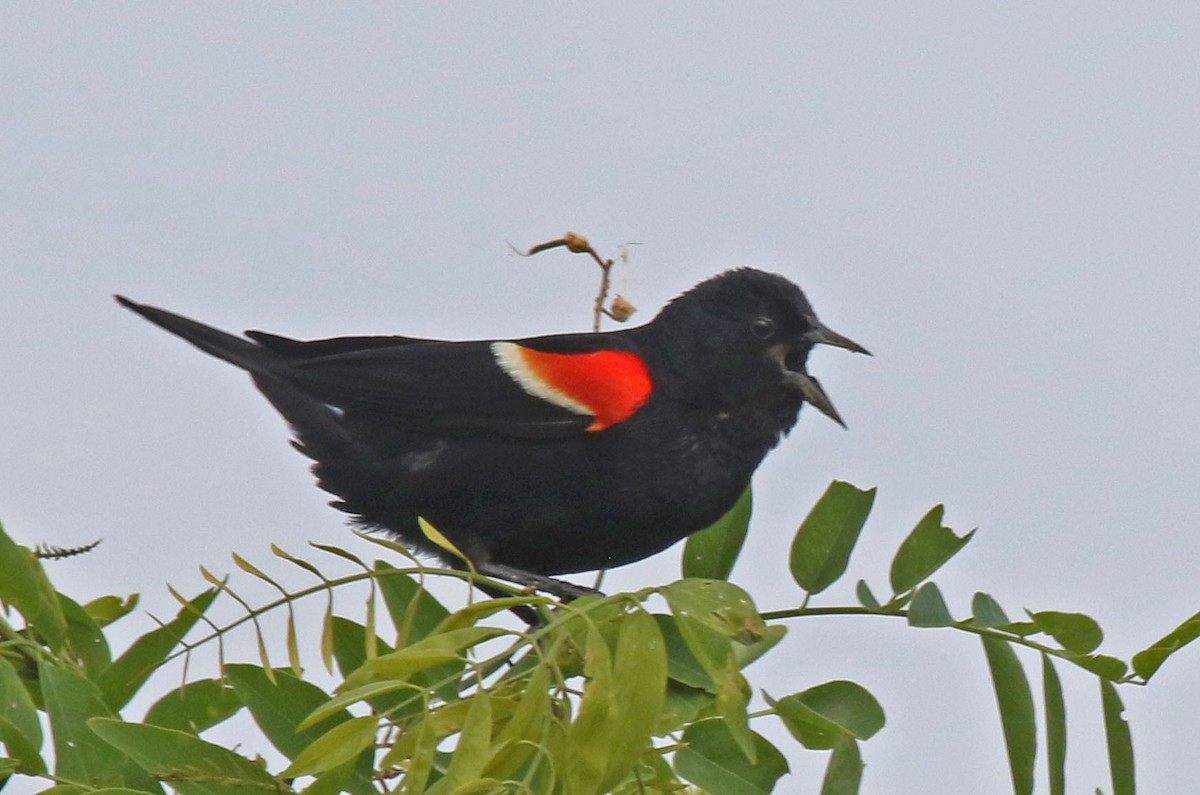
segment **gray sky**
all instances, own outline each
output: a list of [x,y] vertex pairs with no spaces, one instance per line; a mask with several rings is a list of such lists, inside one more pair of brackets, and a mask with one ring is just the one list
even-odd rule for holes
[[[224,573],[232,550],[265,564],[271,541],[298,552],[307,539],[356,545],[285,442],[284,426],[242,375],[119,310],[108,296],[117,291],[235,330],[252,326],[302,337],[371,332],[464,338],[526,335],[586,328],[595,274],[561,252],[524,261],[507,255],[506,239],[525,246],[577,229],[606,251],[636,240],[626,291],[646,321],[670,296],[727,267],[745,263],[786,274],[802,286],[826,323],[872,349],[874,360],[823,350],[810,363],[850,426],[845,432],[813,411],[759,471],[752,538],[733,579],[749,586],[764,610],[799,602],[782,563],[793,529],[831,478],[880,489],[848,582],[820,601],[847,601],[859,575],[884,590],[891,551],[928,506],[944,501],[951,527],[981,532],[939,581],[958,615],[979,588],[1008,608],[1083,610],[1102,621],[1107,652],[1127,657],[1200,608],[1199,410],[1200,286],[1200,6],[1187,3],[651,4],[615,2],[598,7],[523,3],[271,7],[241,4],[10,4],[0,14],[0,340],[0,521],[21,542],[71,545],[106,537],[95,554],[53,566],[57,583],[79,598],[138,589],[156,613],[172,610],[163,582],[198,591],[197,563]],[[855,678],[882,699],[890,723],[865,749],[865,793],[1010,791],[983,654],[969,638],[872,621],[796,621],[784,646],[749,672],[776,696],[833,678]],[[1143,790],[1166,793],[1200,777],[1193,748],[1200,706],[1196,649],[1175,658],[1146,690],[1125,688]],[[1071,791],[1108,786],[1094,681],[1061,668],[1069,694]],[[608,587],[638,587],[675,576],[676,551],[611,575]],[[811,791],[824,757],[780,743]]]

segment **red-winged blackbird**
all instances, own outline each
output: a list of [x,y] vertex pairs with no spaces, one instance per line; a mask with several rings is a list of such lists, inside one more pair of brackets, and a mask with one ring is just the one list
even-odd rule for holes
[[448,342],[392,336],[365,336],[299,341],[254,330],[239,338],[178,315],[117,296],[121,304],[204,351],[248,371],[259,389],[293,427],[296,448],[312,459],[319,485],[339,498],[333,503],[364,527],[389,531],[413,548],[447,558],[418,528],[417,516],[426,518],[466,555],[480,573],[562,594],[579,591],[548,576],[605,568],[640,560],[713,523],[734,504],[763,458],[794,425],[804,401],[842,423],[825,392],[804,367],[811,348],[820,342],[867,354],[863,347],[821,325],[800,289],[779,275],[741,267],[710,278],[670,302],[653,321],[640,327],[604,333],[575,333],[505,341]]

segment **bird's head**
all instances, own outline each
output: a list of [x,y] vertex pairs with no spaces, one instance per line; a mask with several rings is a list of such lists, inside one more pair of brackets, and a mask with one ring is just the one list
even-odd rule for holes
[[795,403],[807,402],[838,423],[845,425],[818,381],[806,371],[807,356],[816,344],[826,344],[869,355],[865,348],[821,324],[801,290],[785,277],[745,267],[726,271],[697,285],[670,302],[650,325],[667,338],[665,348],[670,351],[673,369],[682,373],[695,397],[733,406],[768,394],[781,395]]

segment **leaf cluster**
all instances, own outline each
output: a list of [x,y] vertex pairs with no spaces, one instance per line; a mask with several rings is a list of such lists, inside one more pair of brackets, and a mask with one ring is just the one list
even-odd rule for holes
[[[109,626],[134,612],[138,598],[107,596],[81,605],[55,589],[35,553],[0,534],[0,744],[0,778],[42,781],[46,793],[335,793],[528,793],[771,792],[788,769],[785,754],[754,728],[762,721],[779,721],[803,748],[829,755],[821,793],[858,793],[864,768],[862,744],[885,728],[884,708],[863,685],[843,680],[809,684],[783,696],[763,693],[765,707],[754,710],[746,667],[781,643],[788,622],[812,616],[890,616],[917,628],[941,628],[977,635],[990,671],[1015,793],[1031,793],[1041,727],[1051,794],[1065,792],[1066,712],[1057,666],[1065,664],[1099,681],[1114,795],[1134,792],[1132,745],[1117,686],[1145,683],[1170,655],[1200,636],[1200,617],[1193,617],[1126,663],[1096,651],[1104,638],[1096,621],[1082,614],[1042,609],[1012,621],[992,596],[976,593],[967,616],[955,619],[932,576],[971,540],[943,526],[941,505],[923,516],[894,555],[885,599],[860,579],[854,605],[816,606],[810,600],[844,577],[875,494],[835,481],[800,526],[793,541],[788,567],[802,595],[795,608],[760,612],[745,591],[727,581],[752,513],[749,491],[727,517],[687,542],[682,581],[633,593],[586,597],[565,605],[489,580],[498,596],[451,609],[422,585],[426,576],[472,578],[469,573],[364,560],[341,548],[317,545],[317,551],[355,567],[351,575],[328,576],[324,566],[273,547],[276,559],[312,578],[312,584],[295,590],[237,554],[236,568],[278,590],[279,598],[256,606],[223,579],[202,568],[210,587],[189,599],[176,593],[179,611],[114,656],[106,638]],[[167,688],[139,718],[130,715],[132,700],[168,662],[215,645],[221,673]],[[207,740],[205,733],[239,713],[247,713],[285,762],[272,763]],[[293,607],[304,598],[327,599],[318,637],[301,637]],[[238,627],[253,631],[259,660],[227,662],[226,640]],[[365,584],[370,592],[364,608],[351,617],[334,611],[333,593]],[[1040,724],[1022,654],[1040,658],[1043,709]],[[241,615],[221,626],[208,616],[222,596],[240,605]],[[515,607],[540,613],[540,625],[515,629],[506,612]],[[273,639],[269,614],[283,617],[282,643]],[[305,670],[304,656],[317,656],[324,673]],[[288,664],[276,666],[269,653],[282,646]],[[402,548],[367,537],[401,555]]]

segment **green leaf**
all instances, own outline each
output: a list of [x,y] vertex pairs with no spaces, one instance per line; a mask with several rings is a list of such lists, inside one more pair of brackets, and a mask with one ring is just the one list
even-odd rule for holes
[[[365,626],[340,616],[333,616],[332,621],[332,652],[338,667],[344,677],[361,667],[368,660],[367,651],[368,644]],[[376,637],[373,644],[378,656],[392,653],[395,649]]]
[[471,697],[462,728],[449,765],[444,776],[430,791],[431,795],[463,791],[470,793],[471,789],[461,789],[481,778],[487,762],[491,755],[491,738],[492,720],[491,698],[486,688],[478,688]]
[[121,782],[120,774],[125,765],[125,756],[92,733],[87,724],[88,718],[99,716],[112,716],[96,688],[79,670],[43,661],[38,666],[38,677],[42,684],[42,694],[54,739],[54,756],[57,764],[56,773],[63,778],[95,783],[114,784]]
[[53,650],[60,650],[66,637],[67,625],[58,596],[43,568],[32,551],[13,542],[0,525],[0,572],[5,573],[0,579],[0,602],[13,606],[48,644]]
[[368,783],[374,766],[374,749],[369,749],[358,756],[315,776],[314,781],[303,790],[303,795],[343,795],[350,792],[362,792],[376,795],[377,791],[371,786],[366,789],[359,789],[359,785],[348,784],[349,779],[360,771]]
[[664,704],[668,666],[665,644],[655,619],[640,609],[621,617],[614,654],[610,654],[600,632],[593,627],[589,630],[585,644],[587,657],[585,667],[586,684],[575,721],[568,726],[565,741],[565,790],[573,794],[606,793],[623,779],[649,745],[651,736]]
[[504,612],[514,607],[527,606],[537,604],[553,604],[552,600],[545,597],[533,595],[523,595],[494,598],[473,602],[455,611],[445,618],[437,628],[435,632],[445,632],[471,626],[496,614]]
[[1066,659],[1104,679],[1115,681],[1122,679],[1127,671],[1126,663],[1118,658],[1104,655],[1089,655],[1067,654]]
[[1036,753],[1036,726],[1032,693],[1027,679],[1015,652],[1007,641],[985,636],[981,639],[991,675],[999,709],[1015,795],[1031,795],[1034,784],[1034,765]]
[[433,771],[436,755],[436,748],[440,738],[435,734],[431,720],[422,720],[417,727],[414,738],[414,749],[410,757],[402,793],[406,795],[416,795],[426,792],[428,779]]
[[379,589],[397,632],[395,646],[401,647],[414,643],[427,637],[435,631],[449,615],[449,611],[413,578],[385,562],[376,560],[375,565]]
[[654,618],[642,610],[636,610],[622,620],[613,662],[613,680],[611,711],[616,725],[608,727],[609,741],[607,770],[600,787],[601,792],[608,791],[626,775],[649,745],[654,727],[665,702],[667,669],[666,649]]
[[881,706],[871,693],[855,682],[843,680],[835,680],[806,689],[795,697],[815,712],[830,720],[856,739],[865,740],[875,735],[885,724],[885,715]]
[[67,625],[64,646],[70,659],[82,665],[89,678],[93,677],[110,664],[111,658],[108,643],[99,626],[87,611],[73,600],[60,593],[58,596]]
[[872,592],[865,580],[859,579],[856,585],[856,596],[861,606],[870,610],[878,610],[881,606],[881,604]]
[[766,626],[746,591],[725,581],[693,578],[674,582],[658,590],[667,601],[674,615],[692,620],[728,638],[745,643],[754,643],[762,638]]
[[[686,649],[690,654],[690,660],[681,654],[677,654],[677,660],[685,664],[694,659],[704,676],[691,675],[690,671],[674,668],[679,680],[696,687],[709,687],[716,693],[716,683],[726,675],[726,671],[732,669],[737,670],[737,665],[733,663],[733,642],[730,636],[723,634],[688,615],[675,615],[674,621],[679,637],[683,639]],[[667,633],[668,638],[674,639],[674,633]]]
[[113,595],[101,596],[83,605],[84,609],[100,627],[106,627],[133,611],[139,602],[139,594],[132,594],[124,599]]
[[1087,655],[1096,649],[1103,640],[1103,634],[1097,622],[1089,616],[1079,613],[1052,611],[1042,611],[1028,614],[1040,630],[1053,637],[1065,650],[1078,654]]
[[739,750],[727,726],[720,719],[709,719],[692,724],[683,732],[684,747],[675,755],[675,766],[680,776],[709,792],[725,795],[764,795],[773,791],[776,782],[788,771],[787,759],[761,735],[751,732],[757,762],[752,763]]
[[[494,778],[480,778],[471,781],[464,785],[453,790],[452,795],[493,795],[510,791],[509,787],[503,782]],[[448,791],[440,787],[441,781],[429,790],[429,795],[442,795]]]
[[875,489],[861,490],[845,482],[834,481],[814,506],[799,528],[793,540],[790,553],[790,570],[797,584],[811,595],[821,592],[838,579],[845,572],[850,556],[873,504]]
[[841,738],[869,739],[885,725],[885,717],[882,707],[870,692],[856,683],[844,680],[836,680],[815,686],[804,691],[775,700],[764,694],[767,701],[793,736],[807,748],[818,750],[835,748]]
[[[476,706],[474,700],[476,692],[483,692],[476,687],[471,694],[447,704],[429,705],[427,709],[413,719],[404,722],[404,731],[392,738],[391,746],[386,753],[376,764],[376,770],[407,766],[404,761],[413,758],[419,751],[419,726],[427,723],[436,739],[435,745],[445,738],[467,731],[469,736],[472,730],[468,722],[479,718],[478,713],[473,719],[469,714],[472,708]],[[495,695],[499,690],[509,691],[509,686],[501,686],[495,689],[484,688],[488,694],[488,710],[492,727],[502,726],[518,712],[518,694],[508,695]],[[494,743],[489,740],[484,747],[500,748],[504,741],[497,739]],[[438,767],[444,772],[450,760],[447,755]],[[490,751],[484,757],[484,761],[490,764],[495,760]],[[456,743],[466,751],[460,738]],[[490,775],[491,771],[486,769],[485,774]],[[489,738],[492,732],[490,727],[488,733]],[[509,769],[516,769],[519,763]],[[510,747],[516,744],[509,742]]]
[[298,753],[291,763],[280,775],[285,778],[324,772],[356,758],[360,754],[374,746],[379,722],[379,717],[372,715],[367,715],[346,720],[333,727]]
[[[318,723],[300,730],[299,725],[309,714],[328,701],[328,695],[318,687],[282,669],[275,670],[273,682],[259,666],[245,664],[229,664],[225,669],[227,679],[249,709],[256,723],[270,742],[289,760],[293,760],[331,728],[350,719],[350,712],[343,710]],[[343,789],[348,792],[372,795],[375,791],[370,777],[371,769],[369,758],[364,758],[356,771],[347,769],[341,777]]]
[[36,750],[40,750],[43,740],[41,725],[36,707],[17,670],[6,657],[0,656],[0,716],[8,721],[29,743]]
[[1042,653],[1043,675],[1043,693],[1046,716],[1046,728],[1047,762],[1049,785],[1049,795],[1065,795],[1065,765],[1067,746],[1065,704],[1060,680],[1049,655]]
[[748,708],[751,696],[751,690],[749,684],[737,669],[735,660],[731,656],[727,668],[716,677],[716,711],[723,720],[726,729],[741,751],[752,764],[758,761],[755,755],[757,751],[754,741],[754,733],[750,730]]
[[331,555],[350,562],[365,570],[369,570],[369,567],[357,556],[344,548],[334,545],[325,544],[314,542],[309,542],[312,547]]
[[[669,761],[660,753],[648,754],[643,757],[637,769],[617,788],[613,790],[612,795],[648,795],[652,793],[681,793],[687,795],[687,788],[679,779]],[[693,788],[692,795],[699,795]],[[546,791],[534,789],[534,793]],[[521,793],[521,795],[531,795],[531,793]]]
[[0,741],[6,749],[8,760],[0,759],[0,765],[9,762],[9,771],[0,770],[0,788],[3,788],[7,772],[18,772],[33,775],[43,775],[47,773],[47,768],[39,753],[41,739],[39,734],[36,738],[28,736],[6,717],[0,716]]
[[[776,631],[769,631],[746,592],[728,582],[693,578],[676,582],[659,589],[673,612],[674,627],[661,618],[663,636],[667,644],[671,676],[689,685],[719,691],[723,681],[728,686],[731,677],[744,682],[737,673],[739,666],[730,641],[751,646],[745,653],[748,659],[758,650],[755,646],[774,643],[780,637]],[[678,647],[678,638],[683,640],[690,655],[681,652]],[[696,672],[693,663],[701,670]]]
[[242,701],[234,689],[215,679],[204,679],[187,683],[163,696],[149,708],[143,722],[164,728],[197,734],[226,720],[243,707]]
[[[705,666],[701,664],[680,631],[678,620],[671,615],[654,615],[666,647],[668,662],[668,674],[671,679],[693,688],[701,689],[715,694],[716,685],[712,678],[707,672]],[[728,644],[713,644],[719,649],[721,645],[728,649]],[[714,638],[718,637],[715,632],[711,634]]]
[[732,651],[731,642],[755,642],[763,638],[765,625],[747,594],[738,587],[722,581],[688,579],[676,582],[660,589],[660,593],[667,599],[681,636],[703,670],[712,680],[717,698],[717,710],[726,721],[727,728],[743,752],[749,755],[755,753],[746,710],[751,692],[739,669],[736,657]]
[[214,601],[218,593],[217,589],[209,589],[202,592],[182,606],[173,620],[143,635],[132,643],[129,648],[101,673],[97,681],[106,703],[115,711],[124,707],[155,670],[178,645],[187,633]]
[[207,742],[187,733],[144,724],[128,723],[113,718],[93,718],[87,722],[91,731],[108,743],[112,752],[128,758],[155,777],[169,780],[171,787],[182,795],[245,795],[249,792],[276,791],[279,783],[266,772],[263,767],[223,747]]
[[1173,630],[1150,646],[1134,655],[1132,659],[1133,671],[1147,681],[1157,671],[1169,656],[1200,637],[1200,613],[1196,613]]
[[858,795],[864,766],[857,742],[851,738],[841,737],[834,745],[822,784],[821,795]]
[[[413,674],[408,680],[409,687],[392,689],[386,692],[378,692],[364,699],[376,712],[386,712],[395,720],[414,714],[422,709],[424,704],[423,692],[429,688],[436,688],[438,693],[447,700],[456,699],[459,675],[465,666],[461,659],[450,663],[431,667]],[[332,624],[333,653],[344,676],[348,676],[366,662],[366,629],[363,625],[336,615]],[[377,654],[381,656],[391,654],[393,648],[377,638],[375,643]]]
[[153,781],[129,761],[128,756],[101,739],[88,727],[88,720],[95,717],[111,717],[111,712],[104,703],[98,689],[76,669],[64,667],[48,662],[41,662],[38,668],[45,705],[53,735],[57,777],[76,781],[86,781],[94,785],[132,785],[136,787],[151,787],[150,791],[159,791]]
[[706,690],[685,685],[672,679],[668,682],[664,704],[661,710],[653,732],[658,737],[681,729],[698,718],[702,712],[712,709],[715,705],[715,695]]
[[300,725],[301,730],[318,723],[352,705],[362,702],[371,703],[382,695],[402,691],[408,691],[417,702],[423,703],[425,689],[403,680],[384,680],[378,682],[374,682],[340,693],[312,712]]
[[682,561],[682,576],[722,580],[727,580],[740,552],[747,534],[752,511],[752,488],[748,485],[732,508],[712,525],[688,537],[684,549]]
[[596,626],[589,626],[585,643],[585,665],[584,674],[587,680],[577,717],[567,728],[565,750],[565,790],[582,795],[593,795],[600,792],[600,784],[605,775],[608,764],[605,729],[616,725],[615,716],[610,714],[614,700],[612,659],[608,647]]
[[[329,695],[312,683],[301,680],[288,670],[277,669],[273,678],[256,665],[234,663],[226,666],[226,677],[268,740],[289,760],[294,759],[335,725],[346,722],[352,716],[345,710],[333,713],[323,721],[302,730],[297,727],[308,715],[329,700]],[[331,785],[336,778],[336,790],[365,795],[373,795],[375,791],[371,780],[372,754],[363,754],[358,765],[350,765],[342,771],[340,765],[331,766],[324,773],[330,778],[322,784]]]
[[750,643],[735,643],[731,647],[739,670],[746,667],[777,645],[787,635],[787,626],[776,624],[763,627],[760,638]]
[[1100,680],[1102,705],[1111,776],[1113,795],[1134,795],[1136,789],[1135,784],[1134,759],[1129,725],[1123,716],[1124,707],[1113,683],[1106,680]]
[[976,592],[972,600],[972,615],[974,623],[979,627],[990,628],[1001,627],[1011,623],[1004,610],[994,598],[985,593]]
[[764,697],[792,735],[801,745],[810,750],[828,750],[834,747],[839,737],[847,735],[846,729],[807,706],[797,695],[787,696],[776,701],[764,692]]
[[406,680],[415,673],[437,665],[459,660],[468,648],[500,635],[510,634],[509,630],[493,627],[466,627],[433,635],[405,648],[369,660],[348,676],[337,691],[344,692],[371,683],[386,680]]
[[909,606],[907,621],[910,626],[924,628],[946,627],[953,624],[954,620],[948,609],[938,586],[932,582],[928,582],[918,588]]
[[[37,795],[93,795],[98,791],[94,789],[86,789],[82,786],[73,784],[58,784],[40,791]],[[105,787],[98,792],[107,792],[116,789],[120,795],[126,795],[126,792],[120,788],[113,788]],[[138,795],[142,795],[142,792],[135,791]]]
[[944,507],[938,504],[924,516],[901,544],[891,564],[890,581],[894,595],[907,592],[929,577],[959,551],[973,537],[974,529],[961,537],[942,525]]
[[454,544],[423,517],[418,516],[418,525],[424,536],[434,544],[465,563],[469,570],[474,571],[473,566],[469,558],[457,548]]
[[521,688],[521,696],[515,711],[496,737],[496,745],[526,741],[537,742],[542,738],[545,723],[551,716],[551,702],[549,692],[551,684],[550,665],[542,663],[534,667]]

